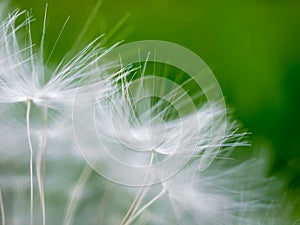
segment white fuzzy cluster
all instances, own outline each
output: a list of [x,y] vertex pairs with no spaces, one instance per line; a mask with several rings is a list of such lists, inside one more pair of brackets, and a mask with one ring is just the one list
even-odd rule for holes
[[[268,219],[272,214],[272,191],[279,183],[266,180],[263,175],[263,160],[254,160],[238,165],[232,165],[229,155],[235,146],[244,146],[243,138],[244,134],[237,133],[235,125],[223,116],[217,101],[214,105],[205,104],[178,117],[172,111],[172,105],[166,106],[162,100],[153,101],[149,98],[144,101],[135,101],[141,96],[146,96],[149,91],[144,83],[142,74],[138,87],[134,93],[130,89],[133,79],[125,68],[118,68],[116,73],[107,72],[115,66],[112,62],[101,61],[111,48],[106,49],[101,44],[101,38],[97,39],[84,48],[76,56],[64,58],[54,71],[46,66],[43,50],[45,26],[39,48],[35,47],[30,32],[31,17],[24,11],[16,11],[1,21],[0,31],[0,216],[2,225],[9,224],[118,224],[122,225],[139,224],[201,224],[205,225],[252,224],[278,224],[272,219]],[[71,123],[74,98],[83,107],[95,97],[94,124],[98,139],[102,144],[90,142],[86,143],[101,168],[128,179],[140,179],[140,187],[127,187],[103,179],[94,172],[79,155],[75,142]],[[129,171],[118,170],[98,152],[107,150],[112,157],[133,168]],[[177,102],[182,109],[187,106],[175,90],[164,95]],[[141,177],[135,175],[135,171],[142,168],[146,171]],[[212,132],[212,128],[223,130],[225,126],[225,132]],[[82,136],[90,137],[91,133],[85,133],[82,129]],[[82,121],[89,115],[81,114]]]

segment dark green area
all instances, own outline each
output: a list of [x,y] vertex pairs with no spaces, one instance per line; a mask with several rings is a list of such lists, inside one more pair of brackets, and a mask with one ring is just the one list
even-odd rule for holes
[[[131,0],[104,0],[95,17],[76,47],[77,49],[90,41],[99,34],[104,33],[108,34],[110,43],[125,38],[126,42],[138,40],[156,39],[174,42],[189,48],[200,56],[212,69],[222,88],[228,104],[234,111],[235,115],[252,134],[252,141],[255,146],[264,146],[271,151],[270,156],[273,160],[272,172],[282,175],[289,183],[291,187],[300,187],[300,99],[300,1],[292,0],[263,0],[239,1],[235,0],[223,1],[211,1],[151,0],[147,1]],[[50,54],[61,28],[69,15],[70,19],[63,33],[49,62],[54,65],[72,48],[84,27],[97,1],[93,0],[63,0],[59,1],[49,0],[45,50],[45,55]],[[44,10],[46,1],[35,0],[21,1],[14,0],[12,5],[22,8],[32,9],[33,14],[36,19],[32,26],[35,42],[39,43],[42,27]],[[129,19],[115,32],[110,33],[114,27],[118,29],[118,23],[127,13],[131,13]]]

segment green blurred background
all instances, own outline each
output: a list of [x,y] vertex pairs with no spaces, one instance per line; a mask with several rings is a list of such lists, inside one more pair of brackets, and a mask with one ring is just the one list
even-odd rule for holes
[[[90,23],[86,23],[98,2],[94,0],[47,0],[12,0],[12,6],[24,9],[31,9],[36,20],[32,25],[34,41],[39,44],[46,2],[48,3],[48,14],[45,49],[46,55],[50,53],[61,29],[68,16],[70,17],[50,61],[54,65],[70,50],[84,45],[101,33],[108,33],[110,43],[120,40],[130,41],[154,39],[174,42],[184,46],[198,54],[212,69],[222,88],[228,105],[232,108],[237,119],[242,122],[244,127],[252,133],[251,140],[253,147],[258,149],[263,146],[271,151],[269,155],[271,161],[270,174],[275,174],[284,178],[292,189],[300,189],[300,89],[300,1],[294,0],[259,0],[243,1],[231,0],[227,1],[175,0],[150,0],[146,1],[138,0],[104,0]],[[84,29],[83,37],[74,45]]]

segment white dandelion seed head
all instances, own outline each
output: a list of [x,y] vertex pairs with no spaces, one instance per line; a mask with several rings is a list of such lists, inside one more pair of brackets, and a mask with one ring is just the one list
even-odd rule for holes
[[[136,186],[160,182],[175,174],[195,154],[203,154],[199,165],[203,170],[210,165],[226,137],[226,110],[222,93],[212,73],[204,62],[197,56],[186,49],[174,44],[160,41],[146,41],[122,45],[114,49],[105,56],[106,60],[118,63],[121,72],[119,80],[112,91],[105,97],[98,98],[97,90],[84,110],[81,106],[80,101],[74,101],[73,116],[74,131],[78,147],[86,161],[100,174],[114,182]],[[150,62],[164,63],[180,69],[191,77],[185,82],[194,82],[200,90],[194,97],[190,95],[189,90],[184,87],[185,83],[178,83],[171,77],[166,77],[155,74],[148,74],[146,66]],[[193,101],[200,95],[204,95],[207,100],[199,106]],[[81,90],[77,93],[79,97],[86,92]],[[182,54],[186,56],[185,60],[181,59]],[[144,182],[146,174],[149,181]],[[134,64],[141,64],[135,68]],[[133,75],[139,73],[139,76]]]
[[[43,105],[56,110],[61,111],[72,108],[74,97],[77,90],[81,86],[97,85],[103,87],[103,90],[108,87],[107,83],[113,75],[109,76],[106,72],[109,68],[113,67],[113,63],[107,63],[99,64],[99,60],[110,51],[111,47],[107,49],[102,46],[101,40],[101,36],[82,49],[79,53],[68,60],[65,57],[58,66],[53,70],[49,69],[43,60],[43,46],[37,51],[31,40],[30,28],[31,18],[26,16],[27,11],[16,11],[3,21],[0,30],[0,87],[0,103],[14,103],[30,101],[37,105]],[[18,33],[28,33],[27,39],[29,39],[28,45],[22,46],[19,43]],[[23,20],[23,22],[16,24],[17,19]]]

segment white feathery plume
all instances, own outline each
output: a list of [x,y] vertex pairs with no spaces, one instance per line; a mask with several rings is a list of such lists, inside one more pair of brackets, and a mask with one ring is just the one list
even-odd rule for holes
[[[234,224],[234,222],[239,216],[239,211],[245,211],[243,217],[239,220],[246,221],[249,217],[249,212],[247,212],[247,207],[250,212],[260,209],[254,203],[258,201],[257,205],[259,205],[259,201],[262,201],[262,193],[256,193],[253,189],[248,190],[248,185],[252,185],[247,178],[243,177],[244,169],[249,169],[245,164],[234,168],[229,168],[224,171],[218,168],[218,165],[214,165],[208,169],[210,174],[207,174],[207,171],[197,173],[197,171],[192,165],[185,171],[171,179],[164,184],[164,187],[167,191],[167,196],[171,203],[178,224]],[[235,182],[242,182],[237,187]],[[254,178],[250,178],[251,182],[255,182]],[[243,175],[240,175],[236,178],[239,173]],[[254,194],[258,196],[250,196]],[[250,162],[253,167],[253,162]],[[256,183],[256,185],[262,185]]]
[[[41,46],[41,52],[34,53],[34,46],[31,40],[30,27],[30,18],[27,17],[21,25],[16,26],[16,20],[25,15],[25,11],[15,11],[7,20],[2,23],[0,33],[0,53],[1,57],[0,66],[0,81],[1,87],[0,91],[1,95],[0,99],[0,103],[12,103],[32,101],[35,105],[45,105],[49,108],[53,108],[57,110],[62,110],[68,107],[72,107],[73,99],[78,87],[86,83],[95,85],[96,82],[100,82],[105,83],[105,72],[111,65],[108,63],[104,65],[99,65],[98,62],[111,49],[105,49],[99,41],[101,37],[96,39],[83,49],[75,56],[68,61],[64,58],[61,62],[49,76],[47,80],[48,72],[44,65],[42,51],[43,46]],[[29,45],[25,47],[20,47],[17,35],[17,32],[25,26],[29,27],[27,30],[28,33]]]
[[[34,159],[34,155],[36,154],[36,172],[42,215],[42,224],[46,223],[46,217],[44,197],[43,176],[42,171],[44,166],[43,161],[48,136],[50,119],[57,117],[55,114],[60,113],[60,116],[71,118],[71,111],[74,98],[78,88],[90,86],[91,91],[96,87],[103,91],[111,86],[106,85],[114,75],[110,76],[105,73],[114,63],[99,64],[99,60],[111,49],[105,49],[99,41],[101,37],[96,39],[84,48],[76,55],[68,61],[65,57],[52,73],[44,64],[43,57],[44,57],[43,48],[46,25],[46,20],[47,8],[46,6],[43,31],[40,50],[35,52],[35,47],[32,41],[30,25],[32,19],[26,11],[16,11],[3,21],[0,27],[0,100],[2,115],[8,115],[17,111],[13,108],[19,104],[26,104],[25,114],[27,139],[30,152],[30,158],[29,162],[30,172],[30,224],[33,224],[34,186],[34,175],[33,171]],[[31,115],[36,111],[42,115],[38,122],[39,126],[35,130],[31,123]],[[24,48],[19,42],[19,36],[18,32],[26,31],[29,42]],[[38,134],[35,138],[39,141],[37,153],[35,153],[34,140],[34,134]],[[15,119],[11,121],[11,125],[23,124]],[[19,19],[23,20],[20,24],[15,22]],[[80,100],[84,101],[85,96],[80,96]],[[64,111],[68,111],[67,115]]]
[[[215,127],[223,127],[227,125],[225,120],[214,121],[212,120],[223,115],[218,103],[214,105],[202,105],[199,109],[194,112],[185,114],[184,116],[179,118],[174,111],[171,104],[166,106],[163,100],[168,98],[174,105],[174,102],[179,102],[179,107],[182,108],[186,107],[185,98],[177,93],[176,89],[166,94],[163,99],[155,102],[150,98],[145,98],[140,101],[136,101],[142,96],[147,96],[151,91],[143,82],[143,78],[138,83],[137,93],[131,93],[131,81],[122,80],[121,88],[114,88],[120,90],[120,92],[115,91],[106,98],[101,98],[97,101],[96,116],[95,120],[99,139],[105,144],[111,153],[124,162],[138,166],[148,164],[153,153],[162,160],[167,157],[176,155],[188,158],[192,155],[196,155],[201,154],[203,150],[219,148],[223,146],[242,145],[246,145],[246,143],[238,141],[238,137],[242,137],[245,134],[235,134],[234,127],[229,126],[228,133],[221,136],[214,136],[211,132],[213,122]],[[229,141],[234,138],[236,141]]]
[[[154,186],[152,193],[145,188],[142,201],[145,202],[135,210],[124,224],[139,224],[143,221],[148,221],[147,224],[178,224],[220,225],[231,224],[235,225],[248,224],[259,225],[263,220],[267,224],[271,224],[272,218],[265,218],[265,214],[272,214],[276,211],[276,207],[280,202],[279,198],[275,203],[273,200],[273,195],[278,194],[281,189],[282,183],[277,180],[264,178],[262,167],[264,166],[264,160],[258,158],[227,168],[224,171],[224,165],[222,160],[217,160],[205,171],[197,171],[197,160],[194,161],[173,177],[160,185]],[[270,192],[269,186],[272,186],[273,193]],[[252,176],[249,176],[249,171],[252,171]]]

